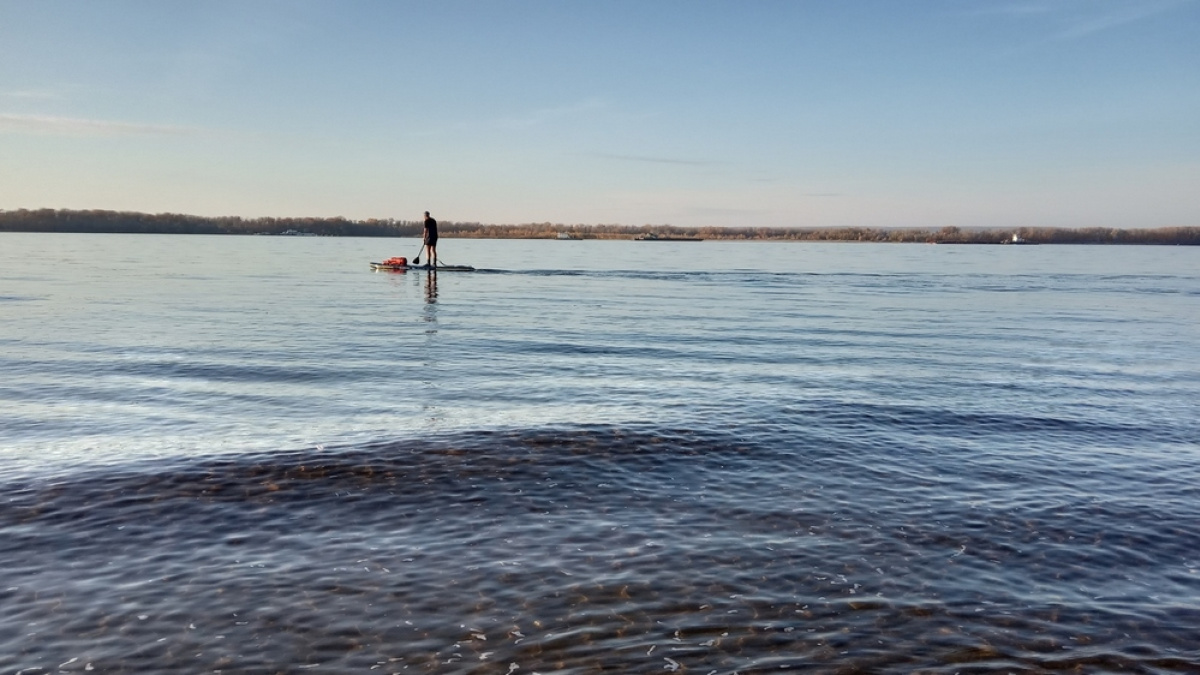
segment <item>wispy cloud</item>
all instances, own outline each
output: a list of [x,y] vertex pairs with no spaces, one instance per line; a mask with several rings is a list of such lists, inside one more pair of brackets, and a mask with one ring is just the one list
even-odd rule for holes
[[1107,5],[1098,3],[1086,5],[1089,11],[1081,13],[1071,18],[1065,28],[1060,31],[1056,37],[1065,40],[1079,39],[1097,33],[1166,13],[1186,4],[1190,4],[1193,0],[1161,0],[1155,1],[1141,0],[1137,2],[1123,2],[1119,4]]
[[612,154],[604,153],[588,153],[592,156],[608,159],[633,162],[665,164],[692,166],[713,166],[725,163],[715,161],[691,159],[647,156]]
[[59,92],[48,90],[9,90],[7,91],[0,91],[0,98],[20,100],[51,100],[63,98]]
[[184,126],[135,123],[117,121],[40,115],[8,114],[0,113],[0,133],[19,133],[47,135],[91,137],[159,135],[176,136],[194,135],[200,132],[198,128]]
[[994,4],[955,13],[970,16],[1024,17],[1049,14],[1055,10],[1045,3],[1030,2],[1030,3]]
[[470,133],[521,132],[531,131],[575,118],[605,107],[606,103],[599,99],[593,98],[566,105],[533,109],[502,117],[493,117],[485,115],[473,116],[457,121],[435,124],[422,128],[412,128],[407,131],[408,136],[419,138],[430,138],[443,136],[449,134]]
[[498,119],[493,124],[498,127],[523,129],[536,127],[562,119],[572,117],[604,107],[604,102],[598,99],[588,99],[574,104],[536,109],[521,115]]
[[1043,25],[1049,24],[1049,39],[1063,41],[1082,39],[1091,35],[1150,18],[1193,3],[1197,0],[1139,0],[1135,2],[1122,0],[1060,0],[1053,2],[1030,0],[1021,2],[996,3],[961,12],[965,15],[989,18],[1029,21],[1039,21]]

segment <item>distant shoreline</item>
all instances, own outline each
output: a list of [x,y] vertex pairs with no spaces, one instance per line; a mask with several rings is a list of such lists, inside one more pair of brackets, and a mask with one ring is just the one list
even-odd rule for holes
[[[797,241],[872,242],[952,244],[1072,244],[1200,245],[1200,227],[1178,227],[1147,229],[1088,228],[969,228],[947,227],[932,229],[910,228],[852,228],[678,227],[667,225],[568,225],[545,222],[514,225],[442,221],[438,227],[445,237],[492,239],[634,240]],[[195,234],[385,237],[420,237],[422,221],[386,219],[353,220],[342,218],[274,218],[208,217],[179,214],[152,214],[98,210],[0,210],[0,232]]]

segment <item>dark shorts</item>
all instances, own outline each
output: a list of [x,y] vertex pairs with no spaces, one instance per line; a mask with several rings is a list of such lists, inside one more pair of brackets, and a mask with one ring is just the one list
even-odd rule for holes
[[438,238],[438,234],[435,232],[425,232],[424,242],[426,245],[435,246],[437,242]]

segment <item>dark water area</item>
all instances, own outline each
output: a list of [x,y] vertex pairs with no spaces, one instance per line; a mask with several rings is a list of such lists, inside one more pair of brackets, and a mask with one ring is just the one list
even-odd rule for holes
[[1118,458],[959,453],[897,441],[919,428],[959,437],[1067,435],[1084,444],[1154,429],[1092,427],[1054,419],[925,419],[910,409],[847,410],[832,405],[790,412],[810,425],[742,429],[729,434],[673,429],[562,428],[510,433],[481,432],[417,442],[102,468],[78,476],[9,485],[0,526],[4,619],[0,626],[0,649],[13,671],[182,672],[741,672],[1196,672],[1200,667],[1196,628],[1200,623],[1200,505],[1194,456],[1116,472]]
[[372,273],[367,262],[407,252],[395,242],[323,238],[0,235],[0,673],[699,673],[1200,673],[1200,256],[1198,249],[1136,247],[973,247],[811,244],[445,241],[445,256],[487,270],[478,274]]

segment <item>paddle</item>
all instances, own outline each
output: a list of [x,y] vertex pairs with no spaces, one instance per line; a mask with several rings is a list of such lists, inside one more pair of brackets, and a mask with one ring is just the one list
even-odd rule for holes
[[425,250],[424,249],[424,244],[422,244],[422,245],[417,256],[413,258],[413,265],[419,265],[420,263],[420,253]]

